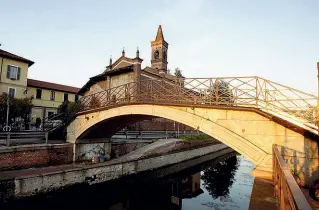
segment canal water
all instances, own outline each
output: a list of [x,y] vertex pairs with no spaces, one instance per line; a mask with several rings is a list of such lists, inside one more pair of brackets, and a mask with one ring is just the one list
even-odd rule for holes
[[91,186],[87,185],[79,185],[59,191],[48,194],[2,203],[0,210],[15,209],[24,209],[41,210],[46,209],[59,210],[66,209],[89,210],[168,210],[182,209],[184,210],[213,209],[219,210],[234,209],[248,209],[254,178],[250,175],[254,165],[242,156],[238,155],[230,155],[218,161],[210,161],[164,177],[153,179],[154,174],[163,173],[163,169],[159,171],[146,172],[142,174],[133,176],[124,176],[119,180],[103,184],[95,185]]

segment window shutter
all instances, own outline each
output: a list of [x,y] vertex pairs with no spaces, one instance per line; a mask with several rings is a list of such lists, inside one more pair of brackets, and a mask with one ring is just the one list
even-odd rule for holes
[[21,68],[19,67],[18,67],[17,80],[21,80],[20,79]]
[[10,65],[8,65],[7,68],[7,78],[10,78]]

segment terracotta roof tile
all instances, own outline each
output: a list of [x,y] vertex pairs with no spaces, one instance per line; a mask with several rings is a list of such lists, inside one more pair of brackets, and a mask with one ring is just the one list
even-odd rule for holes
[[35,87],[40,88],[54,90],[59,91],[72,93],[77,94],[80,89],[80,88],[69,86],[53,83],[37,80],[32,79],[28,79],[27,82],[27,86]]
[[14,60],[21,61],[29,64],[29,67],[34,64],[34,62],[25,58],[19,56],[8,52],[0,49],[0,56]]

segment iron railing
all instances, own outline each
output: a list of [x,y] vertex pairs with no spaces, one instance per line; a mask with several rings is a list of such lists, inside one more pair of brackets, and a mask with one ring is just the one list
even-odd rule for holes
[[24,131],[20,132],[0,132],[0,146],[9,146],[26,144],[35,143],[47,143],[48,138],[47,134],[48,136],[47,132],[39,131]]
[[279,202],[281,210],[293,209],[298,210],[310,210],[312,209],[304,195],[296,182],[290,170],[285,161],[278,150],[276,145],[273,145],[273,179],[275,187],[275,195]]
[[173,80],[163,79],[152,79],[129,83],[89,95],[80,98],[77,104],[69,114],[69,120],[77,113],[85,111],[93,111],[98,109],[127,104],[137,103],[166,104],[208,106],[230,106],[256,108],[304,127],[313,132],[317,133],[317,97],[313,95],[258,77],[221,77],[219,78],[177,78]]
[[197,131],[188,131],[168,130],[166,131],[120,131],[116,133],[111,137],[114,139],[147,139],[170,138],[178,138],[182,136],[192,135],[200,133]]

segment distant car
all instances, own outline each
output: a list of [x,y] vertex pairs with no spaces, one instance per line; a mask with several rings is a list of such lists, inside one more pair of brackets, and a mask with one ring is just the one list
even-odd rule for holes
[[317,181],[314,181],[310,187],[309,192],[309,194],[314,200],[319,201],[319,179],[315,180]]

